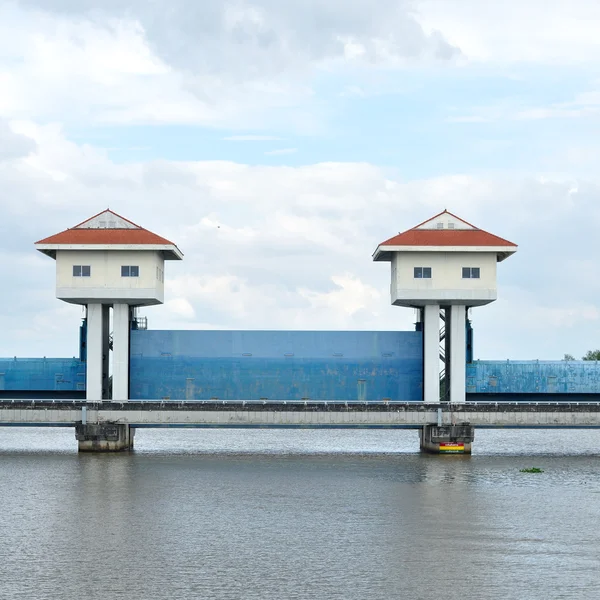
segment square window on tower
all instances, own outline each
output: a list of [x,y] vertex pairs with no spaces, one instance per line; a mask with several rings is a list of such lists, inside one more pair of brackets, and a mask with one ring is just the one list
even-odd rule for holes
[[139,277],[139,266],[122,266],[121,269],[121,276],[124,277]]
[[91,266],[87,265],[73,265],[73,272],[72,270],[73,277],[90,277],[91,275]]
[[480,277],[480,268],[478,267],[463,267],[462,270],[462,278],[465,279],[465,278],[472,279],[479,279]]
[[414,278],[418,278],[431,279],[432,275],[432,271],[431,267],[414,267]]

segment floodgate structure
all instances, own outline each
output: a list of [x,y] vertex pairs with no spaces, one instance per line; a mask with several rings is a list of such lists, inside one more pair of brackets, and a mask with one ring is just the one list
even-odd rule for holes
[[77,358],[0,359],[0,426],[74,426],[81,451],[131,450],[136,427],[412,428],[420,431],[421,450],[439,453],[470,453],[476,427],[600,427],[600,371],[596,362],[572,361],[475,361],[470,311],[497,300],[497,266],[518,250],[515,244],[483,230],[446,211],[377,245],[372,260],[391,263],[391,304],[416,310],[414,331],[249,331],[149,330],[138,308],[163,303],[166,260],[183,260],[183,254],[174,243],[107,209],[78,225],[36,242],[36,249],[56,261],[56,298],[85,307]]

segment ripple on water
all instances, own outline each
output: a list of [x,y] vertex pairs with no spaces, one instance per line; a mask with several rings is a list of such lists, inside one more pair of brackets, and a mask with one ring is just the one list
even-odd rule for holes
[[[136,452],[117,455],[77,455],[73,430],[1,428],[0,433],[0,502],[3,508],[0,524],[0,598],[22,599],[121,598],[325,599],[458,598],[596,598],[600,556],[595,525],[600,519],[599,431],[477,431],[473,457],[420,455],[415,431],[139,430],[136,436]],[[519,473],[520,468],[540,466],[544,474]]]

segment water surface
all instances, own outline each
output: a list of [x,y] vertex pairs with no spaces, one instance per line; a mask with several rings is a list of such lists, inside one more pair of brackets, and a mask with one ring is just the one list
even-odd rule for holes
[[[332,599],[597,598],[600,594],[600,461],[600,431],[477,431],[473,457],[420,455],[415,431],[223,430],[138,430],[135,453],[112,455],[77,455],[73,430],[0,428],[0,599],[127,598],[169,600],[196,598],[241,599]],[[545,469],[541,475],[522,474],[519,469],[534,466]]]

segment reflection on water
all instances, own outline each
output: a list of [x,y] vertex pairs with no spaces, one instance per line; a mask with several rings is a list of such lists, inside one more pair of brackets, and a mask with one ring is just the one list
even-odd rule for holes
[[[473,457],[420,455],[415,431],[138,430],[134,454],[77,455],[73,430],[0,428],[0,501],[3,509],[0,524],[0,599],[129,598],[149,599],[218,598],[276,599],[501,598],[597,598],[600,583],[597,523],[600,516],[599,431],[477,431]],[[520,467],[540,466],[546,472],[534,475],[519,473]]]

